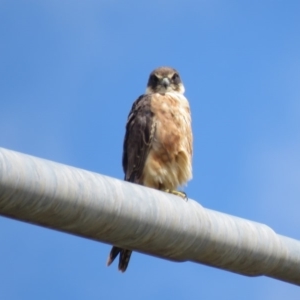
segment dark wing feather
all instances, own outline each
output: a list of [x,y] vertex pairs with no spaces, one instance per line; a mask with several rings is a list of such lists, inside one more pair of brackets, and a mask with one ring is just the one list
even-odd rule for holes
[[[142,95],[135,101],[129,114],[126,126],[126,130],[123,148],[123,167],[125,175],[125,180],[136,183],[141,184],[140,181],[147,156],[151,147],[153,137],[155,130],[155,125],[153,122],[153,114],[151,111],[151,95]],[[108,267],[112,263],[117,256],[120,255],[119,260],[119,269],[122,273],[126,271],[132,252],[131,250],[120,248],[116,246],[113,246],[109,255],[107,263]]]
[[128,119],[126,126],[126,130],[123,148],[123,168],[125,175],[125,180],[128,181],[141,184],[140,180],[141,178],[145,162],[148,154],[151,147],[152,140],[155,129],[155,125],[153,122],[153,114],[151,110],[151,95],[142,95],[135,101],[129,114]]
[[109,255],[107,263],[107,266],[109,266],[120,253],[119,261],[119,265],[118,267],[121,272],[125,272],[128,266],[128,265],[132,252],[133,251],[124,249],[114,246],[113,246]]

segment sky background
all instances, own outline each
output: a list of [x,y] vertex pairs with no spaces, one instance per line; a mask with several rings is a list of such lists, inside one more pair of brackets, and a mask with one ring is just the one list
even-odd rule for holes
[[[172,66],[180,72],[192,110],[194,141],[193,176],[186,189],[188,196],[208,208],[266,224],[278,233],[300,240],[300,18],[300,1],[215,1],[171,0],[133,1],[63,1],[8,1],[0,0],[0,146],[6,148],[122,179],[121,156],[126,119],[133,101],[144,92],[149,73],[155,68],[162,65]],[[105,265],[110,246],[59,232],[0,217],[0,295],[1,299],[222,299],[300,299],[300,287],[265,277],[251,278],[188,262],[175,263],[134,252],[126,274],[118,273],[116,262],[109,269]]]

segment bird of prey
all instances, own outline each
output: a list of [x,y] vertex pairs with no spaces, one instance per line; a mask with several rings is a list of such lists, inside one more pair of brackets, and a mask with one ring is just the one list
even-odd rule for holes
[[[184,94],[185,89],[178,72],[174,69],[170,67],[159,67],[150,74],[145,94],[141,95],[134,103],[128,117],[124,142],[123,147],[123,167],[125,175],[125,180],[131,182],[178,195],[186,198],[185,193],[177,191],[178,187],[183,185],[192,178],[192,144],[193,140],[191,126],[191,117],[189,103]],[[113,246],[108,258],[107,265],[109,266],[120,253],[118,269],[122,272],[125,272],[127,268],[132,251]]]

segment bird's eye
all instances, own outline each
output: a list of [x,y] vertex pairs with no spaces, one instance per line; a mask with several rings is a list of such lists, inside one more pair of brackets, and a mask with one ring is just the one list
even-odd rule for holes
[[176,83],[179,81],[179,75],[177,73],[173,73],[175,74],[172,76],[172,81]]
[[158,80],[157,76],[153,74],[151,77],[151,81],[153,85],[156,85],[158,81]]

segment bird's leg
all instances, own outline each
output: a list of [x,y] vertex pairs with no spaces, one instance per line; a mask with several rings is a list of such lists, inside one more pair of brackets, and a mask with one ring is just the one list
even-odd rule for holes
[[165,192],[173,194],[182,198],[186,201],[188,201],[188,198],[186,193],[181,191],[166,189],[164,189]]

